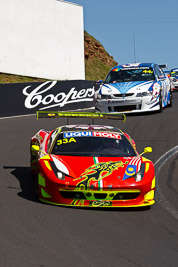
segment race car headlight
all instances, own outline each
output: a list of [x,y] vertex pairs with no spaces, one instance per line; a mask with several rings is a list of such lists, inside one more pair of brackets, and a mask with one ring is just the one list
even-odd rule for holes
[[138,182],[139,182],[143,179],[145,171],[145,163],[142,163],[141,166],[140,171],[137,172],[134,176],[135,181]]
[[51,169],[52,167],[53,172],[57,178],[61,180],[65,180],[65,177],[66,175],[69,176],[69,172],[65,165],[61,162],[56,159],[57,158],[52,157],[53,159],[53,161],[50,161]]
[[61,172],[57,172],[57,177],[61,180],[65,180],[65,174]]
[[50,162],[50,164],[54,173],[57,178],[61,180],[65,180],[65,174],[57,168],[55,164],[53,163],[55,162]]
[[138,182],[142,180],[143,176],[141,172],[137,172],[139,173],[136,173],[134,177],[136,182]]
[[95,98],[100,99],[101,99],[101,94],[97,94],[95,97]]
[[148,96],[152,96],[153,92],[154,91],[147,91],[145,92],[141,92],[137,93],[136,97],[141,97]]
[[172,82],[177,82],[177,79],[175,78],[171,79],[174,81]]
[[143,91],[142,96],[152,96],[153,92],[154,91],[146,91],[148,92],[144,92]]

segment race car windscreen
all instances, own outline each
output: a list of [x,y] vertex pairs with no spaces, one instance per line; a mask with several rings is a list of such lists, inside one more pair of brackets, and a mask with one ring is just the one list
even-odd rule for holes
[[[120,134],[95,132],[67,132],[59,135],[57,140],[56,140],[51,153],[57,155],[63,155],[80,156],[103,157],[121,157],[136,156],[136,153],[132,146],[125,136]],[[107,135],[109,137],[103,137]]]
[[111,71],[108,75],[105,82],[108,83],[128,82],[137,81],[150,81],[155,80],[155,78],[154,73],[152,68],[124,68],[118,69],[117,68],[112,70]]

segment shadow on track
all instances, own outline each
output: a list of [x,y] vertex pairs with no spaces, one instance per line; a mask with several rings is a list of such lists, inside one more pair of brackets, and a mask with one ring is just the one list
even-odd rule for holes
[[121,213],[128,212],[141,212],[150,210],[151,212],[151,208],[150,206],[136,207],[128,207],[124,208],[124,207],[119,208],[119,207],[114,208],[108,207],[109,208],[103,207],[84,207],[74,206],[76,207],[72,206],[60,206],[61,208],[70,209],[76,209],[92,211],[102,212],[102,211],[104,212],[109,211],[110,213],[117,212],[123,212]]
[[[21,192],[17,193],[18,195],[19,196],[25,199],[36,202],[39,202],[35,194],[35,185],[34,180],[31,175],[29,167],[25,167],[9,166],[5,166],[2,168],[6,169],[10,169],[11,170],[10,173],[14,176],[16,177],[20,184]],[[10,186],[9,188],[11,188]]]
[[[35,182],[31,175],[29,167],[25,167],[7,166],[2,167],[5,169],[9,169],[11,170],[11,174],[16,177],[20,184],[21,192],[17,193],[17,195],[23,198],[34,202],[38,202],[43,204],[46,205],[52,205],[50,204],[45,204],[39,201],[35,192]],[[68,206],[60,206],[60,208],[78,209],[92,211],[107,211],[109,210],[111,212],[134,212],[150,210],[152,208],[149,206],[141,207],[117,208],[113,208],[107,207],[109,208],[101,207],[94,207],[96,208],[88,207],[80,207],[74,206],[76,207]],[[13,187],[8,187],[11,188]]]

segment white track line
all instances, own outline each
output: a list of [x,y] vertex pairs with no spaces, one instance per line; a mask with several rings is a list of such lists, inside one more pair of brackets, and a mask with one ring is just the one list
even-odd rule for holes
[[[164,196],[160,188],[158,179],[156,179],[156,199],[163,208],[165,209],[173,216],[177,219],[178,219],[178,213],[172,205]],[[158,159],[154,165],[155,167],[155,174],[156,178],[157,178],[160,172],[161,168],[165,165],[167,161],[177,153],[178,153],[178,146],[175,146],[175,147],[171,149],[167,152],[159,159]]]
[[[19,118],[24,117],[36,116],[36,112],[35,114],[31,114],[21,115],[12,116],[4,117],[0,117],[0,120],[7,119]],[[81,111],[89,111],[93,112],[94,111],[94,107],[89,107],[91,108],[79,109],[73,110],[61,111],[64,112],[79,111],[83,112]]]
[[9,119],[19,118],[24,117],[36,116],[36,114],[29,114],[27,115],[22,115],[14,116],[4,117],[0,117],[0,120]]

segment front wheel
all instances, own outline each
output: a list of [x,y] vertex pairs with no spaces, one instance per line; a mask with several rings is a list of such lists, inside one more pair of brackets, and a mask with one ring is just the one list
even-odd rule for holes
[[38,188],[38,173],[37,173],[34,180],[34,190],[35,196],[38,200],[39,197]]
[[170,90],[170,95],[168,103],[168,105],[166,106],[171,107],[172,107],[173,100],[172,99],[172,90]]
[[160,89],[159,96],[159,112],[161,113],[163,110],[162,95],[162,92]]

